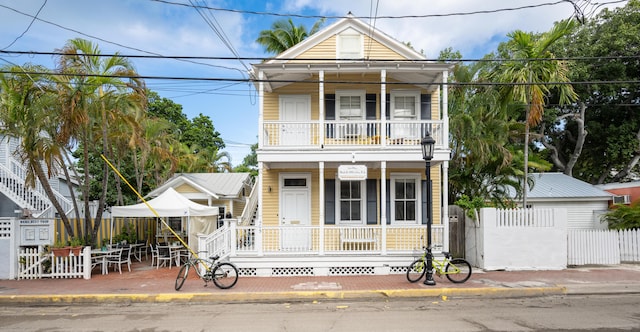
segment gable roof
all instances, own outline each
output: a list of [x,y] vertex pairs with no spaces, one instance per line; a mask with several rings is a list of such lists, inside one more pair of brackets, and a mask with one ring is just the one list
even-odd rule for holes
[[286,59],[296,58],[316,45],[321,42],[348,29],[352,29],[363,35],[367,36],[392,50],[408,60],[426,60],[425,56],[378,29],[350,15],[348,15],[305,39],[301,42],[281,53],[271,60],[266,61],[266,63],[279,63],[286,62]]
[[[443,72],[451,69],[456,64],[428,61],[426,57],[410,47],[379,30],[356,18],[350,16],[339,20],[314,34],[271,59],[258,64],[252,64],[251,76],[257,89],[262,82],[267,93],[292,83],[308,80],[321,71],[328,73],[379,73],[382,69],[386,71],[387,79],[414,84],[430,91],[436,91],[440,84],[444,82]],[[358,59],[343,61],[335,59],[335,55],[317,59],[303,59],[298,57],[323,42],[348,29],[350,29],[370,38],[381,45],[398,54],[398,59]]]
[[170,187],[177,187],[183,184],[187,184],[200,191],[217,199],[222,198],[235,197],[239,197],[243,189],[246,185],[250,185],[250,173],[176,173],[174,176],[161,186],[150,192],[147,196],[153,197]]
[[600,189],[595,186],[562,173],[532,173],[530,175],[535,184],[530,188],[526,198],[533,200],[540,200],[557,199],[561,198],[571,200],[571,199],[592,200],[610,200],[613,195],[605,191]]

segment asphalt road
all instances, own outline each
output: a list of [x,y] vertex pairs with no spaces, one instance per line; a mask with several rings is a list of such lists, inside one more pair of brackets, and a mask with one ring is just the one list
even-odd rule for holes
[[625,295],[561,296],[509,299],[460,298],[456,299],[425,299],[358,301],[317,301],[289,303],[179,304],[166,303],[142,304],[62,305],[0,307],[0,331],[178,331],[250,331],[254,332],[289,331],[476,331],[621,331],[640,330],[640,297],[636,294]]

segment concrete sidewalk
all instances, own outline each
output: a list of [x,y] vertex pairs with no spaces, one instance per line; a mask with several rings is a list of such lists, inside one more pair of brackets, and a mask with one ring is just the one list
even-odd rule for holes
[[236,286],[228,290],[220,290],[211,283],[207,288],[195,275],[187,280],[181,291],[174,291],[174,284],[178,269],[174,267],[157,269],[144,262],[133,264],[131,272],[111,272],[107,275],[100,275],[96,269],[90,280],[76,279],[0,280],[0,304],[19,303],[125,303],[148,302],[266,302],[342,299],[433,297],[522,297],[551,295],[640,293],[640,265],[630,264],[574,268],[558,271],[474,271],[469,281],[463,284],[453,284],[444,277],[435,276],[436,286],[427,286],[420,282],[411,284],[407,281],[404,274],[381,276],[334,276],[322,277],[302,276],[280,277],[257,277],[241,276]]

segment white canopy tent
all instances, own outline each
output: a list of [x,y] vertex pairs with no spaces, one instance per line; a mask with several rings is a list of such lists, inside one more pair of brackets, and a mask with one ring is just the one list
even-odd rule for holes
[[113,231],[113,219],[120,217],[187,217],[187,233],[189,237],[188,241],[191,247],[197,244],[196,238],[198,233],[209,234],[216,229],[217,219],[219,211],[218,207],[212,207],[196,203],[188,199],[170,187],[163,193],[157,197],[146,202],[133,205],[123,206],[115,206],[111,208],[111,227]]

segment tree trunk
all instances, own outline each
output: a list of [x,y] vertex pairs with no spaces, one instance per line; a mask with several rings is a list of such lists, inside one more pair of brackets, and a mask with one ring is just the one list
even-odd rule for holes
[[30,156],[29,159],[31,166],[33,169],[45,192],[49,198],[52,204],[62,220],[66,231],[72,238],[76,235],[64,210],[56,198],[54,193],[50,185],[49,180],[45,174],[39,161],[35,156]]

